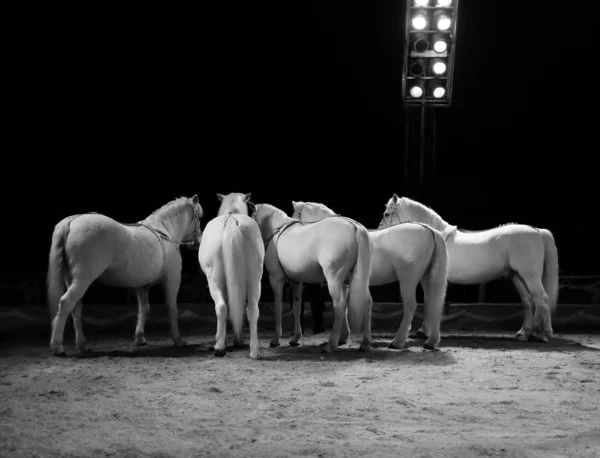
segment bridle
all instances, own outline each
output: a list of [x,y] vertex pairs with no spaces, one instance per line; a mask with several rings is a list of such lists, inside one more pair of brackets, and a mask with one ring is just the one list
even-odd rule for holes
[[383,218],[378,227],[379,229],[384,228],[395,226],[396,224],[392,224],[394,217],[397,221],[397,224],[399,224],[403,223],[402,222],[397,214],[395,210],[399,209],[400,208],[399,204],[391,204],[390,203],[389,208],[393,209],[390,216],[390,223],[383,223],[385,222],[385,218]]
[[[192,205],[193,217],[188,226],[188,229],[192,222],[194,223],[194,231],[191,237],[186,241],[179,242],[184,245],[192,245],[198,243],[198,238],[200,238],[202,234],[200,222],[201,217],[195,206],[190,201],[191,207]],[[186,230],[187,232],[187,227]]]

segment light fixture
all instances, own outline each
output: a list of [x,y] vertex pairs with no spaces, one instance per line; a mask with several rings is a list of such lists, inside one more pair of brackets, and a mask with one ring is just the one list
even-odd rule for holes
[[429,0],[414,0],[414,6],[421,7],[428,6],[429,2]]
[[436,6],[441,7],[451,7],[452,3],[452,0],[437,0],[436,5]]
[[409,92],[412,97],[415,98],[419,98],[423,96],[424,90],[422,86],[418,84],[416,84],[411,87]]
[[439,10],[434,13],[434,22],[438,30],[440,30],[445,31],[449,29],[452,23],[450,16],[449,16],[440,10]]
[[437,81],[432,81],[431,86],[431,92],[434,98],[439,99],[445,96],[446,92],[444,85],[441,82]]
[[433,50],[437,53],[444,53],[448,48],[448,44],[443,34],[438,33],[433,35]]
[[437,58],[432,60],[432,63],[431,68],[434,74],[439,76],[445,73],[447,69],[447,65],[446,64],[442,59]]
[[425,69],[424,60],[420,58],[418,59],[414,59],[411,63],[409,69],[410,72],[412,76],[418,77],[423,75]]
[[426,52],[429,48],[430,44],[426,34],[422,33],[417,33],[419,34],[415,34],[415,39],[413,45],[414,52],[415,51],[419,53],[423,53]]
[[412,18],[411,23],[414,29],[421,30],[422,30],[426,29],[427,25],[427,12],[424,10],[417,10]]

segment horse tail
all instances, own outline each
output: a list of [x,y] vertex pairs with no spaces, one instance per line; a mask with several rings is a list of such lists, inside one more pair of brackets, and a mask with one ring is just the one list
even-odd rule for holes
[[223,261],[223,273],[224,271],[227,290],[227,301],[231,323],[232,323],[235,335],[241,337],[246,303],[246,291],[247,287],[246,270],[246,265],[244,257],[244,234],[239,226],[239,222],[233,216],[227,219],[223,233],[222,245]]
[[358,247],[358,251],[357,258],[353,274],[349,284],[348,307],[348,312],[349,324],[353,333],[358,333],[362,327],[365,310],[370,311],[372,305],[372,299],[369,288],[371,269],[371,265],[373,246],[367,229],[361,225],[355,224]]
[[545,290],[548,297],[548,303],[551,314],[556,308],[558,299],[559,283],[559,274],[558,253],[554,238],[551,232],[546,229],[539,229],[544,243],[544,267],[542,281]]
[[436,230],[431,230],[434,238],[434,248],[428,274],[427,304],[424,305],[428,308],[428,317],[432,318],[431,323],[440,323],[443,315],[447,287],[448,269],[448,255],[446,243],[441,233]]
[[65,294],[69,275],[69,269],[68,260],[65,248],[66,246],[66,241],[69,231],[72,219],[64,219],[55,226],[53,233],[48,262],[47,283],[47,299],[49,312],[52,320],[56,316],[60,299]]

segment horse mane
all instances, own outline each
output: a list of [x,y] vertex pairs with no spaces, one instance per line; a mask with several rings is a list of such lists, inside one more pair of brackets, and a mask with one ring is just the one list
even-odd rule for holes
[[327,211],[331,212],[333,214],[337,214],[336,212],[326,205],[322,203],[318,202],[301,202],[304,204],[310,204],[317,205],[321,207]]
[[291,219],[291,217],[285,213],[286,212],[270,204],[266,203],[260,203],[262,204],[257,204],[255,205],[260,205],[266,208],[273,210],[273,211],[274,214],[278,214],[287,218]]
[[445,231],[447,229],[453,230],[457,227],[451,225],[447,222],[431,208],[421,203],[406,197],[402,197],[400,204],[406,206],[412,211],[416,212],[423,217],[425,223],[441,231]]
[[[188,209],[189,199],[188,197],[182,196],[171,201],[165,204],[159,208],[154,211],[148,218],[152,217],[156,217],[158,219],[164,219],[173,217],[178,216],[183,213]],[[200,217],[203,216],[201,211]]]

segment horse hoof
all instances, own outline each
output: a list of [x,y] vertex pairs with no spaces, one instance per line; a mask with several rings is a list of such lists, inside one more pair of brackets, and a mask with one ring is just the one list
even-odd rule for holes
[[226,349],[218,350],[220,349],[215,349],[214,352],[214,356],[217,357],[221,357],[225,356],[226,352],[227,352]]
[[524,334],[517,333],[516,335],[516,339],[519,341],[527,341],[529,339],[528,335]]
[[271,341],[269,345],[271,348],[275,348],[280,346],[281,345],[280,342]]
[[372,350],[372,349],[371,345],[361,345],[359,348],[359,352],[368,352]]
[[423,347],[424,349],[434,351],[436,350],[435,346],[429,343],[425,343]]
[[300,346],[300,345],[299,341],[290,341],[289,343],[290,347],[295,347]]
[[390,349],[400,350],[402,347],[392,342],[388,345],[389,350]]
[[147,343],[145,339],[136,339],[134,342],[136,346],[143,346],[147,345]]
[[346,345],[347,344],[347,340],[339,340],[338,342],[338,346]]
[[64,357],[66,356],[66,352],[63,350],[52,350],[52,354],[55,356],[60,357]]
[[255,360],[259,360],[262,358],[260,357],[262,356],[258,355],[249,354],[249,358]]

